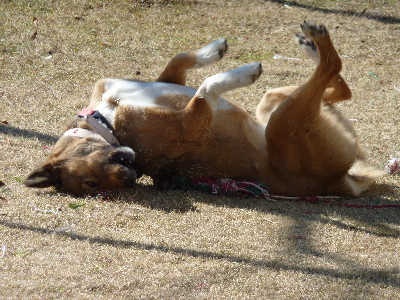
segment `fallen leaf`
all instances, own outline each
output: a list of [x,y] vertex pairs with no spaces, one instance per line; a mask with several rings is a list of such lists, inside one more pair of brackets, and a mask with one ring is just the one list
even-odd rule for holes
[[72,209],[76,209],[80,207],[85,205],[85,203],[70,203],[69,202],[68,207]]
[[111,46],[105,43],[101,42],[98,43],[98,44],[106,48],[111,48]]
[[39,32],[35,31],[31,36],[30,38],[31,40],[35,40],[37,36],[37,33]]
[[304,237],[299,235],[293,235],[291,236],[297,239],[304,239]]

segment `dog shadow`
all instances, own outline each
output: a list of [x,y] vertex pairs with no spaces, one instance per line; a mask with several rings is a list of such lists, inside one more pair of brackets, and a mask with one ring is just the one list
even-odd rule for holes
[[362,232],[366,234],[382,237],[400,237],[400,230],[396,229],[400,223],[400,201],[393,201],[393,193],[397,192],[391,184],[374,184],[368,192],[357,198],[346,198],[330,199],[326,202],[316,201],[314,199],[302,198],[286,200],[275,200],[262,197],[239,197],[208,194],[200,191],[193,191],[171,190],[161,191],[152,185],[143,185],[139,184],[134,194],[129,190],[123,190],[116,192],[115,196],[120,201],[133,203],[153,209],[169,212],[185,213],[191,211],[198,211],[198,204],[201,203],[213,206],[251,210],[268,214],[272,214],[289,217],[299,223],[314,221],[332,225],[345,230]]
[[7,125],[3,124],[0,123],[0,133],[2,133],[10,136],[19,137],[24,137],[32,139],[36,139],[49,144],[53,144],[57,142],[58,138],[54,136],[31,130],[15,127],[8,124]]
[[[107,200],[134,204],[157,210],[184,214],[190,211],[200,211],[204,208],[204,204],[217,207],[246,209],[259,213],[278,215],[291,220],[283,230],[285,235],[292,238],[286,247],[282,244],[282,251],[290,253],[301,253],[311,257],[322,257],[330,262],[344,266],[354,266],[360,268],[360,263],[350,257],[344,256],[328,250],[319,248],[313,244],[312,239],[315,235],[315,222],[349,232],[361,233],[366,236],[370,235],[379,237],[396,238],[400,237],[400,208],[385,208],[369,209],[365,207],[344,207],[339,205],[326,203],[288,200],[270,200],[263,198],[253,198],[218,196],[197,191],[159,191],[149,182],[145,184],[139,183],[135,190],[129,189],[112,192],[113,200]],[[178,246],[149,243],[131,240],[120,240],[112,238],[87,235],[74,232],[65,232],[42,227],[33,227],[29,225],[0,220],[0,225],[48,235],[61,235],[74,240],[133,249],[156,250],[160,252],[171,253],[187,256],[241,263],[276,270],[283,270],[299,272],[307,274],[328,276],[345,279],[354,280],[354,276],[363,281],[388,286],[400,287],[400,283],[397,276],[399,270],[395,267],[382,270],[371,267],[364,267],[364,273],[355,275],[352,271],[345,272],[334,267],[322,266],[314,266],[306,267],[294,265],[289,262],[238,256],[225,254],[220,252],[187,248],[182,248]],[[393,191],[393,187],[388,184],[380,184],[372,187],[371,191],[361,197],[351,199],[347,198],[335,199],[335,202],[362,205],[387,205],[400,204],[400,201],[392,200],[388,197]],[[56,195],[58,191],[52,190],[42,194]],[[96,198],[90,198],[83,201],[106,201]],[[82,198],[75,197],[78,202]]]

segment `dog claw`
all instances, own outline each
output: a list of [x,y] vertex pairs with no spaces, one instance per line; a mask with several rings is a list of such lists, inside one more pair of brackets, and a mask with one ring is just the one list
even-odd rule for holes
[[326,35],[327,31],[326,27],[324,25],[318,24],[312,21],[304,21],[300,26],[305,36],[309,38],[314,39]]

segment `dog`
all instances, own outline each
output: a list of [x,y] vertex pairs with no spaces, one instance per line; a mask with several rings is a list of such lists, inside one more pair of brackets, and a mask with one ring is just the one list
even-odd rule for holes
[[272,194],[292,196],[331,195],[348,196],[357,196],[384,172],[367,165],[352,125],[335,107],[333,103],[351,98],[351,92],[340,74],[342,63],[333,45],[326,27],[307,20],[300,27],[303,33],[295,38],[301,49],[315,61],[316,68],[307,80],[299,86],[283,87],[267,91],[258,106],[254,117],[237,105],[221,97],[224,92],[252,84],[263,73],[261,64],[253,63],[206,78],[197,90],[185,85],[188,70],[205,66],[219,61],[225,54],[228,48],[226,39],[219,39],[201,49],[176,55],[169,63],[155,82],[121,79],[101,79],[95,85],[88,108],[83,110],[66,128],[66,133],[58,140],[46,162],[27,176],[25,186],[41,188],[53,186],[60,190],[80,196],[94,193],[101,189],[133,188],[137,178],[144,174],[148,175],[156,182],[172,176],[182,176],[190,179],[199,178],[226,178],[264,183]]

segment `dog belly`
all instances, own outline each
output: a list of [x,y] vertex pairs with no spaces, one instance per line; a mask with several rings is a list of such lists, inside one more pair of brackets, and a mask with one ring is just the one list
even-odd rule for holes
[[[103,94],[100,102],[96,109],[112,124],[114,124],[116,108],[120,105],[135,108],[166,107],[178,110],[183,108],[186,104],[194,95],[196,90],[190,87],[167,83],[157,82],[145,82],[123,79],[108,79],[104,87],[105,90]],[[181,99],[185,99],[185,101],[179,101],[179,103],[173,100],[178,96]],[[170,99],[170,101],[166,101],[166,99]]]
[[106,89],[102,101],[107,101],[110,99],[116,99],[121,104],[136,107],[143,107],[160,106],[161,104],[157,102],[157,99],[168,97],[175,94],[187,96],[188,98],[192,98],[197,90],[190,87],[175,84],[158,82],[142,82],[136,81],[115,79],[108,81],[105,87]]
[[[132,107],[133,109],[138,108],[144,108],[159,107],[168,108],[174,110],[180,110],[184,108],[190,100],[196,94],[196,89],[191,87],[168,83],[158,82],[145,82],[123,79],[108,79],[104,87],[105,89],[100,102],[96,109],[112,124],[114,124],[116,108],[120,105]],[[217,111],[236,110],[242,110],[222,97],[218,97]]]

